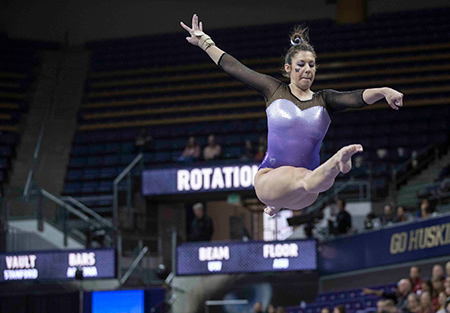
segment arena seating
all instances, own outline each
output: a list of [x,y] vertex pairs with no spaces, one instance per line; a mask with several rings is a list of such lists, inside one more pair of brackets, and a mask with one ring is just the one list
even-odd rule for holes
[[54,49],[58,47],[55,43],[31,41],[14,39],[9,39],[5,36],[0,34],[0,41],[1,45],[0,52],[0,185],[8,180],[8,173],[10,169],[11,161],[15,154],[15,149],[20,139],[20,123],[22,115],[26,113],[32,90],[32,84],[36,75],[40,61],[38,51],[41,49]]
[[[91,42],[86,45],[92,51],[92,59],[85,89],[85,99],[78,116],[79,128],[75,136],[64,191],[68,195],[92,195],[111,194],[112,180],[136,155],[134,140],[143,127],[154,138],[153,149],[145,154],[145,166],[173,165],[180,154],[189,136],[196,136],[202,146],[206,144],[206,135],[213,133],[223,148],[224,160],[238,160],[246,138],[256,144],[259,137],[266,134],[265,108],[261,96],[227,75],[214,65],[204,53],[183,42],[185,35],[179,34]],[[415,151],[423,149],[432,143],[448,144],[449,125],[450,77],[447,73],[450,66],[449,8],[397,13],[386,13],[373,16],[365,23],[354,25],[335,25],[329,20],[308,21],[310,36],[318,54],[318,69],[314,90],[328,88],[347,90],[388,85],[405,93],[405,108],[398,112],[388,109],[386,105],[376,105],[364,110],[335,114],[322,150],[322,160],[327,158],[345,144],[359,142],[365,147],[363,164],[351,173],[358,177],[367,177],[367,169],[371,169],[375,187],[385,191],[391,168]],[[254,69],[282,79],[280,73],[283,52],[288,48],[287,34],[294,23],[281,24],[208,31],[220,47]],[[404,154],[399,155],[397,147],[404,147]],[[379,157],[379,149],[386,149],[383,157]],[[186,45],[180,49],[180,42]]]
[[[329,308],[331,312],[333,308],[338,305],[343,305],[345,308],[347,313],[356,313],[357,311],[364,312],[374,312],[376,309],[376,303],[381,298],[375,295],[364,295],[361,288],[357,289],[353,289],[334,292],[322,293],[319,294],[315,302],[307,304],[303,306],[289,307],[285,308],[287,313],[320,313],[322,308]],[[371,289],[382,290],[387,293],[394,292],[396,284],[388,284],[379,286],[367,287]]]

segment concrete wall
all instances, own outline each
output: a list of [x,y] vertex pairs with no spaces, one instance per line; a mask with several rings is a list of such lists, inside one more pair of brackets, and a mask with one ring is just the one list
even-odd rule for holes
[[[160,33],[182,32],[178,21],[189,22],[193,13],[197,13],[204,22],[206,30],[210,29],[246,25],[265,24],[290,21],[299,21],[322,18],[334,18],[336,14],[336,4],[326,4],[333,1],[319,0],[287,0],[280,2],[265,0],[185,0],[75,0],[43,0],[39,1],[25,0],[1,0],[0,5],[0,29],[4,30],[11,37],[59,41],[63,41],[67,32],[70,44],[81,44],[89,40],[139,36]],[[400,0],[396,1],[384,0],[368,0],[368,15],[380,12],[433,7],[448,6],[448,0]]]

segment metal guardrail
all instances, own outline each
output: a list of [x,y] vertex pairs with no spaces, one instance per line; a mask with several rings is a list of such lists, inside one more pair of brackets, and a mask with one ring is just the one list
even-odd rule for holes
[[[412,156],[407,160],[393,169],[392,175],[392,179],[395,189],[404,182],[417,172],[432,162],[438,160],[440,151],[438,145],[429,145],[421,153]],[[408,170],[409,166],[411,168]]]
[[[336,182],[332,188],[324,194],[324,196],[320,198],[312,205],[305,209],[306,214],[310,213],[322,207],[327,203],[328,203],[341,192],[351,186],[359,186],[359,197],[353,200],[366,201],[371,201],[371,189],[370,182],[365,180],[363,181],[357,181],[352,176],[348,181],[344,182]],[[366,191],[364,194],[364,187]]]
[[248,300],[244,299],[238,299],[236,300],[209,300],[205,302],[205,313],[208,313],[209,311],[209,307],[212,306],[231,305],[246,305],[250,302]]
[[66,200],[70,202],[74,205],[100,222],[104,224],[104,226],[113,228],[113,223],[99,215],[99,214],[89,208],[79,201],[69,196],[68,196],[60,198],[63,200]]
[[136,268],[139,263],[143,258],[148,251],[149,249],[146,245],[140,252],[139,254],[133,262],[130,267],[124,275],[119,281],[122,286],[128,279],[132,273]]
[[23,197],[28,198],[29,192],[29,190],[31,186],[32,179],[37,168],[38,162],[38,158],[45,131],[45,126],[43,125],[41,129],[39,137],[34,151],[33,158],[33,163],[28,173],[26,182],[24,188],[23,193]]
[[[128,185],[129,183],[128,189],[132,188],[131,187],[131,180],[130,173],[133,168],[143,159],[144,155],[143,153],[139,153],[133,160],[114,180],[113,185],[113,218],[114,228],[117,232],[118,224],[118,208],[119,204],[118,193],[119,188],[118,187],[119,183],[121,182],[123,178],[128,177]],[[131,200],[131,192],[132,191],[128,190],[127,200],[129,207]]]

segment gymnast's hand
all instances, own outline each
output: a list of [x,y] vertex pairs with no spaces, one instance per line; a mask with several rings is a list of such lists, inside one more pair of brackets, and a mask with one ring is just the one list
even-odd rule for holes
[[386,100],[391,108],[397,110],[401,107],[403,106],[403,94],[391,88],[386,88],[384,92],[384,95]]
[[180,24],[185,30],[189,32],[190,36],[191,37],[186,37],[186,40],[190,43],[195,46],[198,46],[199,40],[198,36],[194,35],[194,31],[198,30],[203,31],[203,27],[202,22],[200,22],[199,23],[197,14],[194,14],[192,18],[192,28],[190,28],[182,22],[180,22]]

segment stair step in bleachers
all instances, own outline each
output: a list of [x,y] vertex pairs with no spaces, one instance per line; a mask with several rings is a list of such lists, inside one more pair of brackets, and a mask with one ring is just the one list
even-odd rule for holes
[[7,182],[12,161],[15,155],[16,147],[20,140],[19,129],[21,118],[26,112],[28,108],[28,103],[32,90],[32,85],[39,67],[40,61],[39,50],[46,49],[58,49],[58,45],[54,43],[14,39],[10,39],[3,36],[0,40],[1,47],[0,56],[0,155],[2,158],[0,168],[0,185]]

